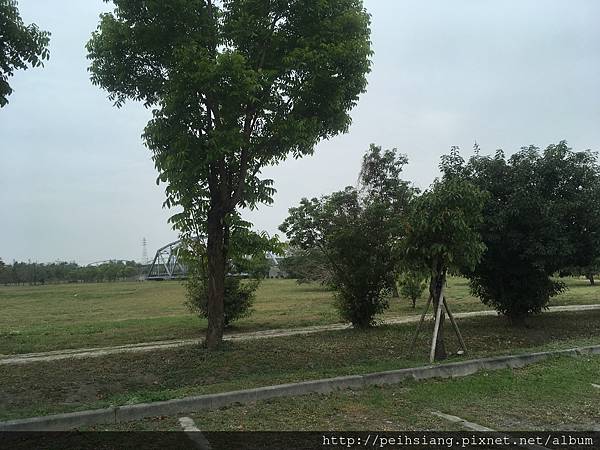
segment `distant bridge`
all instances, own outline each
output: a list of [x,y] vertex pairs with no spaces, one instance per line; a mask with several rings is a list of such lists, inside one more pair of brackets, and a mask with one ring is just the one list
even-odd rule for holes
[[[186,279],[188,276],[188,267],[182,262],[180,253],[183,247],[183,241],[179,240],[164,246],[157,251],[152,263],[145,278],[147,280],[169,280]],[[279,265],[281,258],[269,253],[266,256],[270,264],[271,268],[268,275],[269,278],[279,278],[286,275],[280,270]],[[248,274],[236,274],[240,277]]]
[[182,279],[187,278],[188,269],[181,261],[181,257],[180,252],[183,246],[182,241],[178,240],[167,245],[157,250],[156,254],[146,277],[147,280],[165,280]]

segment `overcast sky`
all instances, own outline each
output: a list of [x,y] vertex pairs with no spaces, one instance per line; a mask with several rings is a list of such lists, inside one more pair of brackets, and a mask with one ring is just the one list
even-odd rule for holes
[[[265,175],[274,178],[278,192],[274,205],[246,215],[258,228],[274,234],[288,211],[304,196],[319,196],[355,183],[362,155],[371,143],[397,148],[411,160],[404,175],[420,187],[427,187],[436,175],[439,157],[458,144],[468,156],[475,140],[486,154],[502,147],[509,155],[523,145],[534,144],[543,147],[565,138],[577,150],[600,148],[600,2],[596,0],[438,0],[364,0],[372,18],[374,61],[367,91],[352,114],[353,124],[348,134],[320,144],[314,156],[265,170]],[[148,240],[148,254],[178,237],[166,222],[170,212],[162,209],[164,186],[155,186],[156,173],[147,150],[139,137],[150,113],[135,103],[117,111],[103,92],[90,84],[84,45],[97,25],[99,13],[112,7],[99,0],[19,0],[20,12],[27,23],[33,22],[52,32],[51,59],[44,68],[19,72],[10,80],[14,91],[8,106],[0,109],[0,194],[1,216],[0,255],[5,261],[28,260],[43,262],[67,260],[82,264],[107,259],[142,259],[142,237]]]

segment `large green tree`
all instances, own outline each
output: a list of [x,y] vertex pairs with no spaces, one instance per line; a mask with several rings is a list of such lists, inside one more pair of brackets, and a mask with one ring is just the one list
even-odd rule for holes
[[475,156],[462,169],[462,175],[490,194],[485,206],[485,219],[480,228],[487,249],[481,261],[469,275],[472,289],[484,302],[506,315],[514,322],[522,322],[527,315],[538,313],[547,305],[551,297],[564,290],[564,284],[552,278],[553,274],[567,266],[591,266],[600,249],[600,211],[596,205],[600,204],[600,169],[596,155],[588,151],[575,152],[564,142],[549,146],[542,152],[535,146],[525,147],[508,158],[500,150],[493,156]]
[[8,82],[9,78],[13,76],[15,70],[26,69],[30,66],[35,67],[43,65],[43,61],[49,58],[48,48],[50,33],[39,29],[36,24],[25,25],[19,13],[17,2],[13,0],[0,0],[0,108],[8,104],[8,96],[13,92]]
[[404,226],[402,220],[415,190],[399,177],[407,159],[392,150],[383,151],[380,147],[372,146],[363,161],[358,188],[350,187],[319,199],[303,199],[299,206],[290,209],[288,217],[280,228],[288,236],[291,245],[306,251],[318,251],[322,256],[328,275],[328,282],[336,292],[336,305],[343,319],[350,321],[356,328],[366,328],[374,325],[375,315],[385,310],[388,306],[387,299],[395,283],[395,271],[398,255],[396,248],[403,236]]
[[272,201],[272,181],[260,177],[262,168],[276,164],[290,155],[296,158],[312,154],[317,143],[347,130],[351,121],[349,113],[366,87],[366,76],[370,67],[370,20],[361,0],[323,0],[306,2],[285,0],[115,0],[115,12],[102,15],[100,25],[88,44],[92,82],[106,89],[118,107],[128,99],[141,101],[154,112],[144,132],[145,143],[152,152],[160,180],[166,183],[166,207],[179,206],[184,211],[171,219],[180,231],[207,235],[208,271],[208,318],[207,346],[215,348],[222,340],[224,278],[230,238],[230,224],[238,209]]

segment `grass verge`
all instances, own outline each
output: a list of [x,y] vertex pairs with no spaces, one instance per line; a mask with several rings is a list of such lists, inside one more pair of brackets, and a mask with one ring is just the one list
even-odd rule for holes
[[[212,393],[343,375],[360,374],[420,365],[425,364],[430,330],[422,336],[415,355],[409,355],[408,347],[416,325],[381,326],[367,332],[351,330],[241,342],[228,342],[220,352],[209,353],[197,346],[140,354],[127,354],[88,359],[9,366],[0,366],[0,419],[6,419],[169,399],[205,393]],[[460,321],[462,331],[470,351],[468,357],[521,353],[530,351],[565,348],[583,345],[599,344],[600,310],[575,313],[548,313],[531,320],[528,328],[513,328],[499,317],[480,317]],[[457,341],[447,334],[448,349],[458,349]]]
[[[576,358],[561,357],[515,370],[508,369],[482,373],[458,379],[417,381],[407,380],[397,385],[380,388],[372,387],[357,391],[347,390],[324,395],[314,394],[287,399],[276,399],[248,405],[238,405],[214,411],[200,412],[190,415],[201,431],[307,431],[336,430],[421,431],[425,430],[448,431],[462,430],[459,426],[432,415],[432,411],[441,411],[500,431],[589,431],[600,426],[600,391],[590,385],[600,380],[600,356]],[[176,417],[161,417],[123,424],[93,427],[102,430],[180,430]]]

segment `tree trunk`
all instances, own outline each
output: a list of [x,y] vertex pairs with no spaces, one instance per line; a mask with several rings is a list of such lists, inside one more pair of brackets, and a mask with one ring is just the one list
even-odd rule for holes
[[440,296],[443,287],[446,280],[445,271],[443,271],[441,267],[437,267],[437,269],[431,283],[430,288],[433,298],[434,312],[436,313],[440,307],[441,309],[440,320],[434,356],[434,360],[442,360],[447,358],[447,353],[444,340],[444,330],[445,314],[443,304],[440,300]]
[[590,282],[590,283],[593,287],[595,284],[594,274],[595,273],[591,272],[587,274],[587,277]]
[[437,306],[442,308],[440,318],[440,322],[438,336],[438,340],[436,344],[435,353],[435,361],[446,359],[448,355],[445,346],[444,338],[445,318],[445,313],[443,307],[443,303]]
[[208,326],[206,336],[206,345],[209,350],[217,349],[222,342],[224,327],[224,292],[226,261],[225,240],[225,226],[223,216],[216,211],[212,210],[208,213],[207,242],[208,270],[208,303],[207,307],[208,315]]
[[510,326],[517,328],[529,328],[529,327],[527,323],[527,316],[524,314],[516,314],[514,315],[508,315],[508,319],[510,324]]

